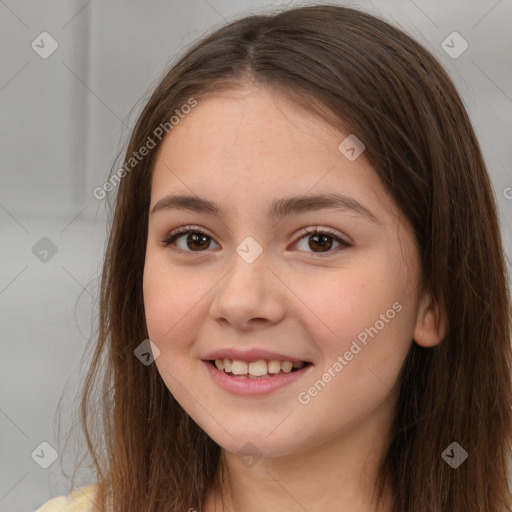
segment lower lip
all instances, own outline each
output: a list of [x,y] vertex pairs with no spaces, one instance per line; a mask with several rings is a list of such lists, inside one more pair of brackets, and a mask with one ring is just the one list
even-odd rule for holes
[[223,389],[234,394],[243,396],[252,395],[263,395],[268,394],[275,390],[297,381],[314,365],[310,364],[297,371],[288,373],[281,373],[269,378],[260,378],[252,379],[244,377],[234,376],[229,376],[224,372],[217,369],[214,365],[207,361],[203,361],[214,382]]

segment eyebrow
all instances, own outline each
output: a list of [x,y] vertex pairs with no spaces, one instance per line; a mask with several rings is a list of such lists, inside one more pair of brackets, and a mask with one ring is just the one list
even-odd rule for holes
[[[337,210],[355,212],[373,223],[382,224],[371,211],[356,200],[348,196],[336,193],[295,196],[274,200],[271,204],[267,216],[269,220],[276,221],[288,216],[323,209]],[[183,210],[210,214],[222,219],[227,218],[227,211],[215,202],[197,196],[187,195],[169,195],[159,200],[151,210],[151,214],[164,210]]]

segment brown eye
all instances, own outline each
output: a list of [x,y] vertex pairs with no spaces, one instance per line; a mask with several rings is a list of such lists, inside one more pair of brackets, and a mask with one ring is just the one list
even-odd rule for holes
[[[177,249],[186,252],[203,252],[204,250],[209,248],[210,244],[213,240],[211,237],[199,229],[181,228],[180,229],[170,234],[163,242],[164,246],[176,245]],[[181,244],[175,243],[180,241],[180,238],[184,240]]]
[[[347,247],[351,245],[339,237],[336,233],[329,230],[320,230],[316,229],[311,231],[302,232],[302,236],[297,244],[297,245],[303,240],[308,240],[305,248],[298,248],[307,252],[309,250],[316,254],[329,253],[334,253],[341,247]],[[333,248],[333,244],[337,244],[339,245]]]
[[310,237],[309,246],[311,249],[320,248],[320,252],[325,252],[331,249],[333,245],[333,238],[327,235],[312,235]]
[[[163,241],[163,246],[175,246],[176,250],[187,253],[204,252],[210,248],[212,242],[215,243],[211,237],[199,228],[184,227],[171,232],[169,236]],[[306,231],[302,230],[302,235],[296,245],[300,244],[304,240],[308,240],[305,247],[299,248],[299,250],[319,255],[325,254],[328,255],[336,252],[341,248],[348,247],[351,245],[342,239],[334,232],[326,229],[322,230],[316,229]]]
[[187,247],[192,250],[196,248],[200,250],[205,249],[210,245],[208,241],[209,237],[205,235],[198,233],[192,233],[187,235],[186,242]]

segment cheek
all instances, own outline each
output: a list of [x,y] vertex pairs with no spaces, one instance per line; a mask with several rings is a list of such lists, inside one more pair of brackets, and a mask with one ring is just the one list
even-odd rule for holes
[[404,273],[400,265],[391,258],[382,255],[343,269],[339,269],[320,285],[303,280],[301,287],[295,290],[308,306],[313,314],[308,314],[311,322],[308,328],[310,339],[314,342],[321,357],[319,361],[321,370],[336,373],[335,383],[330,387],[331,399],[345,401],[347,389],[361,401],[371,396],[382,398],[394,384],[411,344],[415,320],[415,301],[410,288],[411,276]]
[[197,279],[188,279],[179,277],[179,270],[172,271],[164,258],[153,255],[148,250],[144,271],[143,286],[144,304],[148,333],[151,339],[159,345],[171,339],[180,340],[186,339],[183,330],[185,324],[183,320],[194,313],[194,306],[197,306],[204,291],[203,287],[199,287]]
[[294,291],[312,311],[310,316],[328,339],[348,340],[356,336],[366,328],[371,326],[380,319],[380,315],[388,313],[386,317],[397,318],[406,316],[396,314],[397,307],[393,308],[393,304],[398,302],[405,308],[404,300],[407,294],[403,287],[405,279],[401,276],[389,275],[390,268],[381,262],[374,262],[363,268],[355,268],[339,269],[322,280],[313,282],[303,278],[294,287]]
[[[317,371],[303,386],[297,399],[300,404],[297,409],[304,412],[302,428],[314,428],[317,423],[326,425],[324,435],[335,435],[340,425],[348,429],[392,397],[392,391],[410,346],[415,314],[414,304],[410,301],[404,284],[406,280],[405,276],[392,275],[392,266],[374,264],[365,269],[340,272],[327,281],[324,287],[308,287],[317,324],[316,328],[309,326],[311,340],[315,342],[322,357]],[[300,293],[305,294],[306,287]]]
[[198,361],[192,358],[190,352],[197,335],[198,323],[194,317],[200,313],[201,299],[205,293],[205,286],[200,286],[201,279],[187,279],[179,273],[179,269],[171,269],[161,255],[155,255],[148,251],[144,271],[143,285],[144,305],[148,334],[150,339],[159,349],[160,353],[155,362],[161,377],[176,400],[187,410],[193,409],[194,404],[190,402],[190,392],[197,396],[194,383],[191,377],[197,370]]

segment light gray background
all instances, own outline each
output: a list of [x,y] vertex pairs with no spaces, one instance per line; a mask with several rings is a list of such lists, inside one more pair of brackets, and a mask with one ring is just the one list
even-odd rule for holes
[[[97,282],[105,241],[105,202],[94,198],[91,191],[104,183],[116,154],[134,123],[146,92],[179,51],[225,21],[269,8],[310,2],[280,2],[220,0],[171,1],[29,0],[0,0],[0,71],[1,145],[0,220],[2,232],[0,278],[1,323],[0,476],[0,512],[33,511],[51,496],[64,492],[67,482],[58,460],[47,469],[42,469],[30,455],[44,440],[57,449],[56,406],[67,385],[63,405],[75,403],[73,396],[81,370],[80,363],[95,317]],[[511,254],[510,226],[512,199],[507,199],[505,190],[512,186],[511,113],[512,100],[511,39],[510,27],[512,0],[471,1],[365,0],[357,2],[339,2],[377,13],[395,23],[430,48],[452,76],[464,100],[479,137],[489,167],[499,205],[507,255]],[[453,31],[459,32],[470,46],[458,59],[452,59],[441,47],[441,42]],[[40,57],[30,45],[45,30],[58,42],[58,48],[47,60]],[[44,263],[31,250],[42,237],[50,238],[58,252]]]

